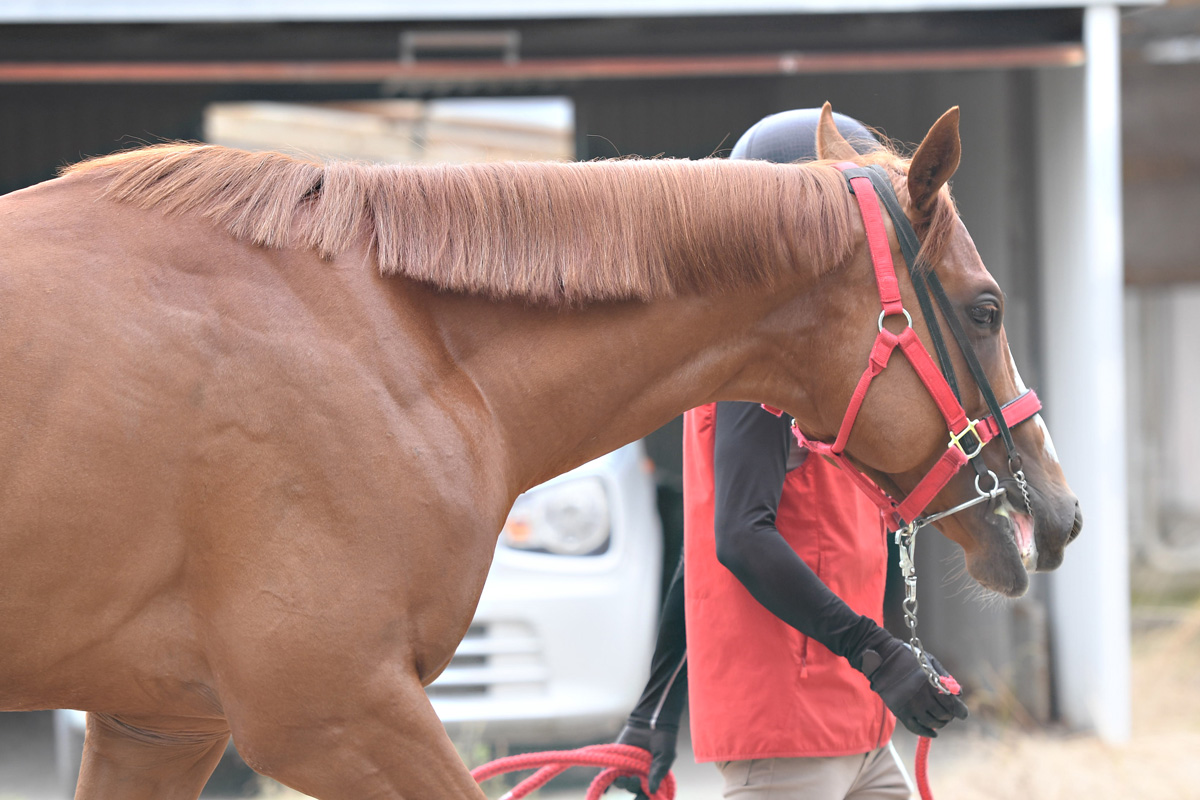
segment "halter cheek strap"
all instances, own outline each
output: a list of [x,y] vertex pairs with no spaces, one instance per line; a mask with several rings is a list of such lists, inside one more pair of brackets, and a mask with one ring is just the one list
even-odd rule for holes
[[[877,334],[866,367],[855,388],[834,443],[810,440],[793,424],[793,431],[802,446],[836,461],[881,510],[893,531],[912,523],[967,462],[976,463],[978,498],[953,510],[1005,493],[978,457],[987,443],[1000,435],[1009,451],[1010,465],[1020,461],[1008,429],[1040,412],[1041,403],[1031,389],[1000,407],[967,340],[954,331],[974,376],[993,413],[972,421],[962,405],[940,329],[933,337],[941,364],[940,370],[914,330],[910,314],[904,309],[877,188],[890,210],[931,335],[937,323],[922,275],[916,267],[916,236],[906,217],[898,213],[899,203],[885,174],[847,162],[836,166],[844,173],[862,215],[881,303]],[[897,347],[910,362],[947,424],[950,439],[946,451],[903,501],[896,501],[853,465],[845,454],[845,448],[872,381],[884,371]],[[938,280],[933,289],[953,331],[952,309]],[[886,317],[903,315],[906,326],[897,334],[884,327]],[[979,479],[987,472],[996,482],[990,491],[983,491]],[[937,274],[929,273],[929,283],[933,285]]]

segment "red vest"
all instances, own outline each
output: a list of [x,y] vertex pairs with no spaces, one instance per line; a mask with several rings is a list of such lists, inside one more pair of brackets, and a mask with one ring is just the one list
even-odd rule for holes
[[[896,721],[865,678],[844,659],[789,626],[757,602],[727,568],[717,561],[714,534],[713,460],[715,403],[688,411],[684,419],[685,587],[691,738],[697,762],[786,757],[835,756],[864,753],[888,742]],[[878,509],[834,465],[812,454],[786,477],[776,519],[778,531],[820,578],[855,611],[881,624],[887,558],[886,535]]]

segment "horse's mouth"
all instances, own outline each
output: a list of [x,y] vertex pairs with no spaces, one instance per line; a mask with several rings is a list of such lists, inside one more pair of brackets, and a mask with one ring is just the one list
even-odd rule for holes
[[[981,525],[966,553],[968,571],[984,588],[1011,598],[1019,597],[1027,591],[1031,573],[1054,570],[1062,563],[1064,546],[1077,535],[1082,525],[1077,503],[1070,497],[1071,505],[1062,511],[1061,516],[1071,515],[1060,525],[1055,515],[1045,513],[1039,505],[1036,516],[1018,509],[1009,498],[1011,493],[983,507],[981,515],[975,518]],[[1019,493],[1015,498],[1020,503]]]
[[1033,517],[1026,513],[1017,510],[1009,501],[1007,497],[1002,497],[993,512],[1006,520],[1013,543],[1026,570],[1031,572],[1037,570],[1038,552],[1035,534],[1035,525]]

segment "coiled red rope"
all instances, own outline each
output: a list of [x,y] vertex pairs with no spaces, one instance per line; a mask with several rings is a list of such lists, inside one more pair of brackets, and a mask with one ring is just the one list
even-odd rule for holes
[[668,773],[661,783],[657,792],[650,796],[648,789],[647,778],[651,764],[651,754],[643,749],[623,744],[603,744],[567,751],[550,751],[517,755],[498,759],[472,770],[472,777],[479,783],[508,772],[531,769],[538,770],[503,796],[501,800],[517,800],[540,788],[563,772],[572,767],[599,767],[603,769],[592,782],[587,791],[586,800],[598,800],[606,789],[619,777],[630,776],[640,778],[644,792],[653,800],[674,800],[676,787],[673,774]]
[[[520,800],[572,767],[598,767],[603,769],[589,786],[585,800],[598,800],[618,777],[632,776],[640,779],[643,791],[653,800],[674,800],[676,788],[674,775],[668,772],[656,793],[650,796],[647,779],[651,763],[651,754],[642,748],[618,744],[603,744],[590,746],[568,751],[549,751],[516,755],[495,760],[472,770],[471,775],[479,783],[510,772],[532,769],[538,770],[503,796],[500,800]],[[921,800],[934,800],[928,778],[928,759],[932,739],[919,736],[915,760],[915,777]]]

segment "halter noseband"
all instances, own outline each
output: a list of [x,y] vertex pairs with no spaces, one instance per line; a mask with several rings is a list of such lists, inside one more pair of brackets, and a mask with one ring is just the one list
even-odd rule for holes
[[[1010,428],[1036,414],[1042,406],[1034,391],[1028,390],[1001,407],[937,274],[918,268],[919,242],[885,172],[880,167],[860,167],[848,161],[837,165],[847,180],[863,218],[882,308],[878,323],[879,330],[866,367],[855,389],[834,443],[810,440],[793,424],[793,431],[802,446],[836,461],[881,510],[891,531],[907,530],[911,536],[924,525],[1005,494],[999,478],[978,458],[987,442],[999,436],[1007,447],[1010,469],[1024,496],[1026,510],[1032,515],[1027,486]],[[947,450],[903,501],[896,501],[853,465],[843,451],[872,381],[882,372],[897,347],[904,353],[947,423],[950,438]],[[891,216],[918,300],[940,362],[940,370],[913,329],[911,316],[903,304],[879,201]],[[953,366],[932,305],[936,299],[991,413],[971,421],[963,407]],[[976,497],[943,512],[921,517],[921,513],[967,462],[976,469]],[[907,325],[898,333],[892,333],[883,324],[886,317],[903,315]],[[992,479],[992,488],[985,490],[980,483],[985,475]]]

